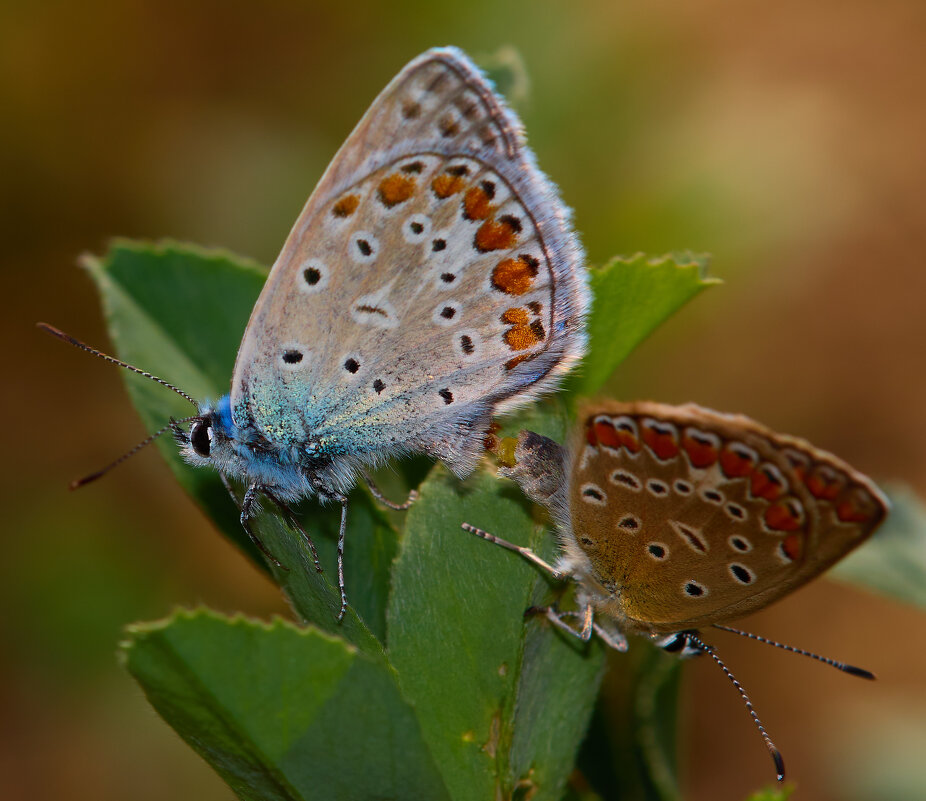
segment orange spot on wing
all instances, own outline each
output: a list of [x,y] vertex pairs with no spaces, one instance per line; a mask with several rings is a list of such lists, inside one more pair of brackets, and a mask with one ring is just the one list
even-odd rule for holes
[[795,561],[800,558],[802,549],[802,539],[800,535],[796,533],[792,533],[785,537],[780,546],[786,556],[793,561]]
[[821,464],[808,475],[805,483],[812,495],[819,499],[832,501],[839,495],[845,485],[845,478],[830,468]]
[[470,220],[474,220],[485,219],[491,215],[494,210],[491,204],[491,196],[482,185],[474,186],[467,190],[463,202],[463,208],[464,216]]
[[616,427],[619,443],[631,453],[637,453],[641,450],[642,445],[638,437],[631,431],[625,429],[617,428]]
[[488,220],[482,224],[476,233],[474,243],[476,248],[482,252],[509,249],[515,246],[517,242],[517,236],[521,229],[521,223],[514,218],[507,215],[495,220]]
[[753,497],[758,498],[762,498],[771,501],[777,500],[785,492],[785,487],[774,473],[769,472],[764,464],[752,474],[750,485],[750,492]]
[[332,209],[332,214],[337,217],[342,218],[352,215],[356,210],[359,204],[359,198],[355,195],[349,195],[336,202]]
[[512,326],[504,332],[503,339],[512,350],[523,350],[534,346],[545,340],[545,331],[542,323],[539,319],[531,321],[529,311],[524,308],[508,308],[501,316],[501,321]]
[[618,449],[623,446],[631,453],[638,453],[642,447],[640,440],[629,430],[615,427],[609,420],[599,420],[594,422],[594,435],[600,444],[613,449]]
[[674,430],[668,431],[659,430],[649,422],[645,421],[641,424],[641,433],[643,441],[660,460],[668,460],[678,455],[679,449],[676,432]]
[[765,522],[769,529],[777,531],[796,531],[802,527],[801,507],[793,498],[785,501],[780,501],[770,505],[766,510],[764,516]]
[[382,202],[388,207],[392,207],[407,200],[413,196],[416,188],[416,179],[409,174],[395,173],[383,179],[379,186],[379,196]]
[[504,333],[504,340],[512,350],[523,350],[534,346],[541,342],[542,338],[535,329],[534,325],[528,326],[521,325],[513,327]]
[[693,467],[701,469],[709,467],[719,460],[719,448],[716,442],[702,433],[692,429],[686,429],[683,434],[681,443]]
[[538,260],[526,254],[522,254],[515,259],[510,258],[500,261],[493,270],[491,280],[492,286],[496,289],[511,295],[520,295],[529,291],[538,272],[539,264]]
[[505,364],[505,370],[511,370],[519,364],[533,359],[538,353],[527,353],[518,355],[509,360]]
[[522,308],[508,308],[501,316],[501,321],[505,323],[516,325],[528,325],[530,318],[528,311]]
[[465,182],[462,176],[444,172],[434,178],[431,184],[431,188],[435,195],[440,199],[445,199],[461,191],[465,187]]
[[617,431],[610,421],[601,420],[593,423],[594,434],[596,441],[605,446],[615,449],[620,447],[621,441]]
[[726,445],[721,452],[720,457],[720,466],[725,476],[729,478],[739,478],[748,476],[754,468],[757,460],[744,453],[734,450],[732,443]]
[[805,454],[792,450],[786,450],[785,455],[794,473],[798,480],[806,484],[806,478],[810,465],[810,460]]
[[872,504],[868,494],[858,489],[853,489],[843,495],[836,504],[836,515],[841,522],[865,522],[870,520],[874,517]]

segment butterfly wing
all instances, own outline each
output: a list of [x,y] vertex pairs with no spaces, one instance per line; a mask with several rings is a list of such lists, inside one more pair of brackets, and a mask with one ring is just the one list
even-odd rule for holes
[[887,502],[873,483],[840,460],[796,438],[779,435],[745,417],[721,414],[692,405],[676,407],[652,403],[616,403],[587,410],[582,441],[575,452],[570,483],[571,521],[578,546],[588,555],[598,581],[617,602],[611,611],[632,627],[664,633],[732,619],[764,606],[814,578],[870,536],[886,515]]
[[412,61],[381,93],[338,153],[300,215],[254,309],[239,352],[232,383],[232,401],[236,422],[255,425],[270,441],[309,446],[325,457],[347,456],[369,461],[401,451],[422,451],[442,459],[461,475],[475,467],[490,414],[520,404],[552,385],[584,351],[583,319],[588,303],[582,252],[554,187],[538,170],[515,115],[507,109],[475,66],[457,49],[436,49]]

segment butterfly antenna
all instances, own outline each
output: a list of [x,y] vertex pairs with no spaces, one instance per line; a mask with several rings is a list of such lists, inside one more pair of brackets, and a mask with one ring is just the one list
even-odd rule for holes
[[805,656],[831,666],[852,675],[871,680],[876,678],[874,674],[864,669],[810,652],[806,650],[775,641],[756,634],[719,624],[714,624],[714,628],[732,633],[793,653]]
[[147,446],[169,430],[175,430],[179,424],[189,422],[198,418],[194,416],[177,421],[173,419],[163,427],[139,443],[115,460],[98,471],[73,481],[69,485],[69,489],[75,490],[100,478]]
[[686,639],[700,650],[706,652],[732,683],[740,695],[745,705],[769,751],[775,765],[778,782],[783,781],[785,776],[784,762],[781,754],[770,738],[754,709],[749,697],[742,686],[725,664],[717,655],[714,647],[705,643],[694,632],[684,632]]
[[[150,379],[173,391],[194,405],[198,405],[195,399],[177,387],[162,379],[150,373],[102,352],[92,347],[48,324],[39,321],[37,327],[58,338],[78,348],[109,362]],[[146,442],[137,447],[142,447]]]

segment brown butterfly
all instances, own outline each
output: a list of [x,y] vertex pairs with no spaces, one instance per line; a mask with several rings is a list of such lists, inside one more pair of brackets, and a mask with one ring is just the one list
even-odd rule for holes
[[778,434],[744,416],[723,414],[693,405],[673,406],[649,402],[608,402],[587,407],[569,449],[530,431],[490,444],[505,466],[498,473],[515,480],[530,499],[548,508],[557,526],[562,552],[554,567],[530,551],[467,524],[463,528],[520,554],[555,577],[576,581],[578,610],[536,609],[562,630],[588,641],[593,632],[613,649],[627,650],[626,633],[650,636],[660,647],[687,655],[707,653],[737,687],[773,757],[780,781],[784,776],[783,762],[743,691],[712,647],[701,640],[697,630],[710,625],[809,656],[852,674],[874,679],[870,672],[722,625],[772,603],[820,574],[868,538],[886,517],[889,502],[871,481],[840,460],[798,438]]

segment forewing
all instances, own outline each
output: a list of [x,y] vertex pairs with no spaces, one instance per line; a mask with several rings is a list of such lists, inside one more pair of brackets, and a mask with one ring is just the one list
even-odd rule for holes
[[576,448],[570,483],[570,504],[574,535],[596,569],[599,581],[619,597],[620,611],[639,628],[667,632],[730,619],[762,607],[813,578],[867,538],[885,517],[887,503],[874,484],[844,463],[796,438],[779,435],[744,417],[720,414],[693,405],[678,407],[649,403],[603,405],[586,411],[582,445]]
[[553,186],[538,172],[514,114],[506,109],[479,71],[456,49],[438,49],[411,62],[379,96],[335,158],[296,223],[254,309],[237,360],[231,395],[237,421],[248,415],[270,439],[313,444],[329,456],[419,449],[444,459],[461,474],[472,468],[481,448],[481,434],[492,411],[520,403],[550,385],[581,355],[584,344],[583,318],[588,302],[581,252]]

